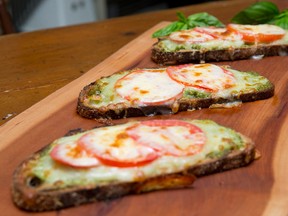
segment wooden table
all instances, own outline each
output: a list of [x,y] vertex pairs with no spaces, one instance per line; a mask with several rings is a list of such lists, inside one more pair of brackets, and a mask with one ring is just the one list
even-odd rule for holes
[[[181,11],[187,15],[204,11],[214,15],[226,24],[240,10],[255,2],[255,0],[232,0],[215,2],[130,16],[81,25],[26,33],[14,34],[0,37],[0,116],[1,120],[0,135],[0,176],[1,200],[0,205],[1,215],[27,215],[13,206],[8,188],[11,183],[13,171],[22,160],[72,127],[83,126],[89,129],[97,123],[77,117],[72,114],[73,120],[69,123],[70,117],[68,105],[74,109],[75,104],[74,95],[63,99],[63,93],[78,87],[92,79],[89,75],[94,73],[95,77],[102,75],[110,74],[117,71],[105,71],[105,59],[115,60],[111,67],[125,67],[153,65],[147,55],[152,40],[149,35],[155,30],[155,26],[164,20],[169,21],[176,20],[176,11]],[[283,152],[288,151],[287,142],[288,121],[285,117],[287,113],[287,97],[283,92],[287,91],[287,57],[271,57],[260,61],[254,64],[251,60],[230,63],[234,66],[249,70],[251,66],[257,64],[255,68],[265,70],[264,74],[280,85],[276,87],[276,96],[272,99],[264,102],[245,105],[242,109],[250,110],[241,114],[233,111],[201,111],[194,116],[199,117],[205,117],[214,114],[213,118],[229,125],[232,118],[239,119],[239,115],[257,115],[257,107],[267,107],[267,113],[258,117],[266,124],[265,128],[253,121],[253,118],[243,117],[245,122],[230,123],[235,129],[248,133],[259,142],[263,157],[257,165],[245,171],[241,169],[224,175],[220,174],[197,181],[195,190],[173,191],[170,198],[166,193],[159,192],[136,197],[132,196],[107,203],[93,204],[61,211],[59,215],[76,215],[80,214],[93,215],[143,215],[147,214],[152,215],[195,215],[210,215],[217,212],[222,215],[258,215],[287,215],[288,209],[288,188],[286,184],[288,177],[287,169],[283,165],[288,162]],[[139,42],[139,38],[149,38],[148,42],[143,41],[143,50],[145,50],[145,60],[141,60],[140,53],[132,62],[125,62],[125,52]],[[67,115],[60,120],[67,123],[63,126],[56,120],[59,112],[63,112],[63,108],[67,109]],[[280,9],[288,8],[288,0],[274,0]],[[282,78],[268,72],[275,69],[285,72]],[[187,196],[196,200],[191,199],[191,209],[187,204],[187,200],[182,200]],[[56,101],[55,106],[61,107],[61,111],[52,106],[48,101]],[[56,215],[60,212],[49,212],[42,215]],[[222,199],[229,202],[218,206]],[[248,122],[253,130],[248,130],[246,126]],[[153,208],[145,208],[149,203]],[[203,204],[197,207],[192,203]],[[239,176],[241,183],[236,183]],[[118,51],[122,47],[128,43],[127,46]],[[141,53],[141,49],[134,52]],[[47,103],[47,110],[43,109]],[[268,109],[272,103],[272,110]],[[265,142],[270,147],[264,146]],[[277,63],[274,68],[273,62]],[[186,113],[184,117],[190,116]],[[255,129],[260,127],[261,131]],[[277,113],[272,115],[272,111]],[[269,123],[272,128],[268,128]]]
[[[237,1],[216,2],[181,8],[141,14],[82,25],[39,31],[35,32],[9,35],[0,37],[0,99],[1,97],[0,112],[1,124],[5,123],[17,115],[53,92],[74,80],[105,59],[130,41],[134,39],[148,29],[162,21],[171,21],[176,20],[176,11],[182,11],[187,15],[198,12],[206,11],[216,16],[222,21],[227,23],[239,10],[244,8],[256,0],[235,0]],[[284,5],[283,2],[288,0],[279,0],[279,6]]]

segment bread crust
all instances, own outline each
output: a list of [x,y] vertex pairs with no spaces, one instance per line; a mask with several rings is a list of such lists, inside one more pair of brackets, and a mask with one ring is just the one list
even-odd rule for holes
[[178,112],[197,109],[204,108],[208,108],[214,104],[222,104],[235,101],[250,102],[269,98],[274,95],[274,87],[272,84],[271,88],[257,92],[247,93],[232,96],[229,98],[211,98],[201,99],[197,98],[193,99],[181,99],[172,105],[171,106],[167,105],[148,106],[130,107],[124,103],[112,104],[106,107],[96,108],[89,107],[84,104],[85,99],[88,93],[95,83],[94,82],[84,87],[80,93],[78,99],[77,108],[77,112],[80,116],[91,119],[118,119],[130,117],[135,117],[157,115],[177,113]]
[[279,56],[288,55],[288,45],[264,45],[252,46],[248,48],[237,48],[222,50],[182,50],[175,52],[167,52],[163,50],[156,45],[159,43],[154,43],[152,50],[151,59],[158,64],[163,65],[170,65],[188,63],[197,63],[219,61],[231,61],[235,60],[248,59],[254,56],[265,56],[263,57],[272,56]]
[[112,199],[131,194],[140,194],[146,192],[164,189],[170,189],[190,187],[196,178],[203,176],[249,165],[255,158],[255,145],[250,139],[242,135],[241,135],[247,145],[244,151],[235,150],[229,154],[219,159],[208,159],[199,164],[190,167],[178,173],[173,173],[152,178],[144,179],[134,182],[129,182],[110,184],[100,186],[94,185],[78,186],[59,189],[37,189],[37,179],[33,180],[28,165],[29,161],[33,160],[37,160],[42,150],[36,153],[21,164],[16,170],[13,176],[12,194],[14,203],[20,208],[27,211],[34,211],[34,212],[55,210],[92,202]]

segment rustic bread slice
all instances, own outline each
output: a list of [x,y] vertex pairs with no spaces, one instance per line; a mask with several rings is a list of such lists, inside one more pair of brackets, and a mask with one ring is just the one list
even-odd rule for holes
[[279,56],[288,54],[288,31],[278,26],[265,24],[254,25],[229,24],[223,28],[209,27],[198,27],[187,30],[181,30],[173,32],[167,36],[158,39],[158,42],[153,45],[151,59],[159,64],[165,65],[172,64],[178,64],[196,62],[227,61],[252,58],[261,58],[267,56]]
[[[119,72],[107,77],[104,77],[84,87],[80,94],[78,99],[77,112],[82,116],[86,118],[97,119],[101,118],[110,119],[117,119],[129,117],[158,115],[161,114],[171,114],[183,111],[198,109],[203,108],[208,108],[216,104],[220,104],[224,106],[228,103],[239,102],[247,102],[265,99],[274,96],[274,86],[268,79],[253,72],[243,72],[233,69],[226,65],[220,67],[222,68],[230,73],[232,73],[235,78],[236,82],[235,86],[220,90],[216,92],[210,92],[200,88],[196,88],[189,86],[185,86],[182,95],[174,100],[165,103],[137,104],[137,101],[121,97],[116,91],[115,88],[117,81],[128,75],[141,69],[137,69],[124,71]],[[163,71],[169,69],[168,68],[144,69],[152,72]],[[163,88],[168,91],[172,87],[168,86]],[[152,85],[153,79],[150,81],[145,81]],[[205,65],[214,66],[211,64],[203,64]],[[202,66],[203,65],[195,65],[195,67]],[[158,85],[159,81],[154,84]]]
[[256,59],[264,57],[273,56],[286,56],[288,53],[288,44],[280,45],[256,45],[236,48],[222,49],[217,50],[217,49],[210,50],[204,49],[181,50],[175,51],[165,51],[160,45],[159,47],[159,42],[154,44],[152,50],[151,59],[155,62],[160,65],[169,65],[189,63],[201,63],[205,62],[226,61],[231,61],[245,59],[254,58]]
[[[44,211],[60,209],[85,203],[115,198],[130,194],[136,194],[163,189],[167,189],[189,187],[194,181],[196,177],[203,176],[248,165],[255,159],[255,145],[249,138],[231,129],[221,126],[210,120],[157,120],[163,122],[174,122],[196,126],[205,136],[205,141],[202,148],[196,153],[178,156],[176,155],[163,154],[148,164],[122,168],[103,164],[99,166],[87,168],[75,168],[60,162],[56,161],[51,158],[51,153],[55,146],[63,145],[72,141],[79,142],[79,139],[92,131],[82,132],[58,139],[36,153],[19,165],[14,174],[12,188],[13,201],[20,208],[29,211]],[[110,130],[109,133],[113,133],[116,129],[127,129],[134,125],[145,125],[145,122],[130,122],[125,124],[98,128],[91,130],[94,132],[98,130]],[[192,145],[200,145],[193,142]],[[156,134],[151,134],[152,138]]]

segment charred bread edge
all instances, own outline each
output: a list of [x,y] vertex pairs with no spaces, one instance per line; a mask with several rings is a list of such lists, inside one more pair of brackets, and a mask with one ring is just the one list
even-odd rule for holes
[[94,82],[84,87],[80,93],[78,98],[77,111],[80,116],[91,119],[119,119],[129,117],[135,117],[156,115],[176,113],[178,112],[196,109],[203,108],[208,108],[212,105],[236,101],[236,100],[240,100],[243,102],[250,102],[269,98],[274,95],[274,87],[273,83],[271,88],[264,91],[258,91],[257,93],[253,93],[239,94],[241,95],[231,97],[227,99],[223,98],[212,98],[200,99],[198,98],[194,99],[180,100],[178,109],[174,108],[172,112],[172,107],[165,105],[151,106],[133,107],[129,107],[123,103],[119,103],[114,105],[109,105],[109,107],[93,108],[85,106],[83,102],[84,102],[85,96],[96,82]]
[[185,50],[173,52],[168,52],[164,51],[157,47],[157,43],[154,43],[152,50],[151,59],[158,64],[165,65],[181,64],[185,63],[198,62],[225,61],[229,61],[245,59],[251,58],[251,57],[260,55],[267,56],[281,56],[288,55],[288,45],[264,45],[252,46],[248,48],[237,48],[222,50],[202,50],[204,51],[196,50]]
[[130,194],[138,194],[155,190],[164,189],[180,188],[189,187],[194,182],[195,178],[249,165],[255,159],[256,151],[254,142],[249,138],[241,134],[240,135],[247,146],[244,151],[236,150],[221,158],[215,159],[209,159],[203,163],[192,166],[181,172],[169,174],[152,178],[144,179],[142,181],[104,185],[104,186],[87,185],[86,187],[73,187],[57,190],[37,190],[37,184],[40,184],[35,177],[33,181],[33,176],[29,176],[29,170],[26,166],[28,161],[37,159],[40,155],[41,151],[44,151],[48,146],[37,152],[18,166],[13,175],[12,193],[13,201],[18,207],[24,210],[33,212],[57,210],[86,203],[113,199]]

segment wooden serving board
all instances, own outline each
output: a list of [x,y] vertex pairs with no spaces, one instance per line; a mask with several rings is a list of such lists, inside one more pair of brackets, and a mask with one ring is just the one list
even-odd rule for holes
[[[230,65],[234,68],[245,71],[255,71],[269,78],[276,85],[275,96],[269,99],[245,104],[238,108],[222,109],[204,109],[196,111],[184,112],[174,115],[158,116],[146,118],[164,118],[211,119],[219,123],[232,128],[252,138],[256,143],[262,157],[247,167],[208,176],[197,179],[192,188],[184,189],[153,192],[141,195],[132,195],[110,201],[89,204],[63,210],[34,214],[49,215],[111,215],[228,215],[287,215],[288,209],[288,171],[287,167],[288,161],[286,155],[288,151],[288,119],[287,115],[288,109],[288,56],[271,57],[260,60],[246,60],[221,63]],[[164,22],[155,26],[125,46],[101,63],[90,70],[82,76],[49,96],[14,118],[0,128],[0,183],[0,205],[1,215],[31,215],[14,206],[11,198],[10,187],[14,170],[18,164],[30,155],[55,139],[63,135],[68,131],[79,127],[89,129],[102,123],[82,118],[75,113],[78,94],[84,86],[101,77],[109,75],[120,70],[138,67],[149,67],[158,66],[150,60],[150,49],[155,40],[151,38],[151,33],[168,23]],[[132,120],[131,118],[111,122],[116,124]]]

